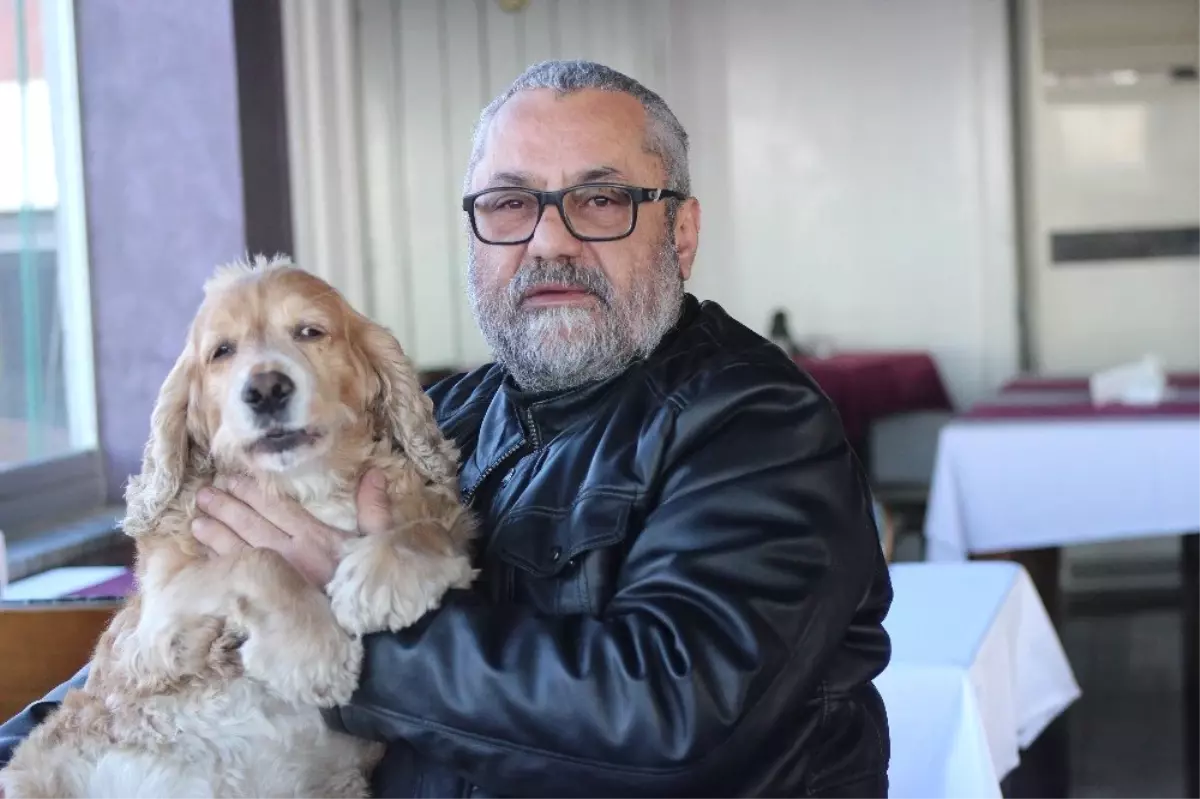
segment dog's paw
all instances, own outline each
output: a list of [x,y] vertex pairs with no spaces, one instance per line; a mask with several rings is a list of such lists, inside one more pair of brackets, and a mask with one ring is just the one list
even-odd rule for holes
[[225,677],[235,677],[241,672],[241,663],[238,650],[244,641],[243,634],[227,623],[226,619],[212,615],[203,615],[182,622],[168,642],[166,657],[169,673],[176,678],[203,677],[214,675]]
[[245,644],[247,637],[245,632],[226,623],[219,635],[214,639],[210,652],[209,664],[217,675],[223,679],[229,680],[241,676],[243,672],[243,666],[241,658],[241,647]]
[[297,699],[303,703],[323,707],[333,707],[348,704],[357,687],[363,654],[363,646],[359,637],[343,634],[337,635],[338,641],[325,653],[329,660],[314,664],[299,681]]
[[381,547],[367,539],[357,539],[364,544],[348,552],[327,589],[335,617],[344,629],[358,636],[385,630],[397,631],[407,627],[438,606],[448,589],[468,587],[477,573],[466,556],[432,556],[393,546]]
[[278,695],[291,702],[308,706],[331,707],[348,703],[358,683],[363,651],[361,640],[336,626],[331,619],[322,621],[307,629],[252,629],[241,649],[241,658],[245,674],[265,683]]

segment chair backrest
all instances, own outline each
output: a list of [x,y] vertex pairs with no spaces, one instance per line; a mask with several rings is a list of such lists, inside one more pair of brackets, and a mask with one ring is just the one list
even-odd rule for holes
[[97,599],[0,601],[0,721],[10,718],[72,676],[91,659],[98,639],[123,603],[119,599]]

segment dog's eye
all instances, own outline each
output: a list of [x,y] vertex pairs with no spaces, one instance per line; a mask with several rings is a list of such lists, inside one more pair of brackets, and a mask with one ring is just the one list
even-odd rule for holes
[[324,336],[325,332],[321,329],[313,325],[302,325],[297,327],[294,334],[296,339],[303,340],[313,340],[318,339]]
[[214,348],[209,360],[215,361],[225,358],[231,355],[235,352],[235,348],[233,344],[229,342],[222,342]]

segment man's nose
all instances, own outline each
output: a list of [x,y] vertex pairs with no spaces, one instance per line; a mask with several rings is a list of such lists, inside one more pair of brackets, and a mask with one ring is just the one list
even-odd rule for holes
[[242,399],[257,416],[276,416],[285,409],[295,389],[295,385],[292,379],[282,372],[273,370],[250,375],[242,391]]
[[551,205],[547,205],[535,229],[533,237],[527,245],[527,254],[550,261],[566,258],[574,258],[581,255],[583,243],[570,232],[557,208]]

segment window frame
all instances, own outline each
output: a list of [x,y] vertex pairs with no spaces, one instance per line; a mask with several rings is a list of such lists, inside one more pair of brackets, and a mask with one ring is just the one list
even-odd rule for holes
[[44,67],[50,102],[58,201],[54,216],[59,306],[63,321],[63,370],[71,451],[64,455],[17,463],[0,469],[0,529],[9,543],[29,538],[49,526],[103,507],[106,497],[104,467],[98,441],[95,365],[84,172],[74,0],[27,0],[40,3]]

